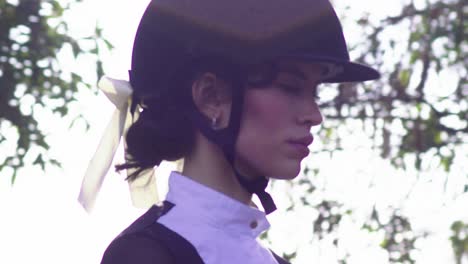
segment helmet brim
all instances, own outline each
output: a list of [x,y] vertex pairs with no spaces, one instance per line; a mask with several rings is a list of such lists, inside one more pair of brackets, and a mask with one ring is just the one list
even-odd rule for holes
[[287,58],[296,59],[306,62],[321,62],[330,63],[335,65],[339,67],[340,69],[336,74],[330,77],[323,80],[324,83],[331,83],[354,82],[360,82],[379,79],[382,75],[377,70],[369,66],[359,63],[334,58],[303,54],[298,55],[292,55],[286,56]]

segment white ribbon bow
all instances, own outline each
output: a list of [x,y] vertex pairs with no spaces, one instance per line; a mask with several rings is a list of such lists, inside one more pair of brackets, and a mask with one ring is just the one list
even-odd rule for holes
[[[122,80],[117,80],[106,77],[104,77],[99,81],[98,86],[116,107],[111,119],[107,126],[96,151],[89,164],[83,180],[78,200],[89,213],[93,208],[97,195],[108,172],[121,139],[125,135],[133,120],[129,107],[133,90],[129,82]],[[129,186],[133,205],[140,208],[148,208],[159,201],[158,197],[154,168],[140,174],[138,178],[129,182]],[[135,111],[135,121],[138,117],[138,111]],[[127,175],[131,174],[132,170],[127,170]]]

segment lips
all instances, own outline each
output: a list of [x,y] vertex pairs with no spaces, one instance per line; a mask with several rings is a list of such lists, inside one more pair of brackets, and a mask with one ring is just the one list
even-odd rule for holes
[[298,157],[303,158],[307,156],[310,152],[310,149],[309,151],[308,146],[313,142],[313,138],[310,134],[309,136],[307,136],[290,140],[288,140],[289,145],[291,146],[295,153]]
[[310,135],[299,138],[294,139],[287,141],[293,144],[297,144],[302,145],[306,147],[308,147],[313,141],[313,136],[311,135]]

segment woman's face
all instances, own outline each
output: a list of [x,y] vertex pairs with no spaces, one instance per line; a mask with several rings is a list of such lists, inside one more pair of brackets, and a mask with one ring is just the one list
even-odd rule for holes
[[243,175],[254,178],[261,176],[282,179],[292,179],[300,173],[300,163],[309,153],[308,145],[312,144],[313,138],[310,132],[311,127],[322,123],[322,116],[316,102],[316,90],[319,83],[323,69],[320,65],[297,62],[278,62],[279,73],[273,83],[261,88],[246,88],[241,125],[236,147],[237,157],[236,166]]

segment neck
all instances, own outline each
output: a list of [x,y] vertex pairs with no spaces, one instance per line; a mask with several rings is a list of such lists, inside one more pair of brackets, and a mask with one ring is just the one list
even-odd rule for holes
[[252,195],[245,190],[239,183],[235,177],[233,169],[226,159],[221,149],[201,135],[197,133],[195,142],[199,142],[194,147],[192,152],[184,158],[184,164],[182,174],[204,185],[224,194],[245,204],[251,204]]

